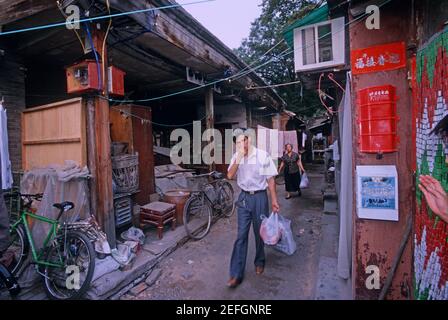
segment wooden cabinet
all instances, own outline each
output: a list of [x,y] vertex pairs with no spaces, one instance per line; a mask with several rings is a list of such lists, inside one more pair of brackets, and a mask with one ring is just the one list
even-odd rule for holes
[[[111,138],[112,142],[123,142],[128,143],[129,149],[129,153],[138,153],[139,157],[139,192],[135,197],[135,202],[140,205],[144,205],[150,202],[150,195],[155,192],[153,141],[152,127],[151,123],[152,117],[151,108],[143,106],[129,105],[123,105],[116,107],[111,107],[110,112]],[[141,119],[150,120],[145,122]]]

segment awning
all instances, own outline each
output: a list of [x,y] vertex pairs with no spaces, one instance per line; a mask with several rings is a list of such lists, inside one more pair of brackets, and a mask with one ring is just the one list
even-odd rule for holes
[[331,123],[331,121],[330,119],[325,117],[326,118],[320,118],[312,119],[308,124],[307,129],[311,131],[315,131]]
[[283,34],[284,38],[288,45],[292,48],[294,47],[294,29],[328,20],[329,11],[328,4],[326,4],[310,12],[309,14],[302,18],[297,20],[288,26],[284,29]]

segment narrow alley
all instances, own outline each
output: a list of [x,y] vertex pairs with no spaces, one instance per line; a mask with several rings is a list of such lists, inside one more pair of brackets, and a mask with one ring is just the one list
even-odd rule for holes
[[[229,305],[242,300],[262,301],[262,307],[300,300],[448,300],[448,0],[133,0],[0,0],[0,301],[57,300],[132,301],[161,301],[176,308],[177,301],[186,300],[185,311],[198,300],[229,301]],[[245,306],[260,315],[259,310],[249,302]]]
[[[246,269],[246,277],[242,284],[236,289],[230,289],[226,287],[231,252],[236,235],[236,213],[229,219],[224,218],[220,219],[213,225],[209,234],[203,239],[199,241],[190,241],[162,261],[158,267],[160,271],[160,277],[151,287],[139,284],[132,290],[120,298],[125,300],[132,299],[144,300],[149,299],[169,300],[173,299],[200,300],[204,299],[243,300],[271,300],[278,299],[293,300],[316,299],[316,287],[318,280],[318,269],[322,239],[323,200],[321,190],[324,182],[323,177],[323,166],[310,165],[309,174],[311,184],[309,189],[304,189],[300,198],[296,194],[289,200],[285,199],[284,185],[277,186],[281,209],[281,214],[292,221],[292,228],[297,244],[297,251],[291,256],[287,256],[269,247],[265,247],[266,257],[265,273],[257,276],[252,262],[255,254],[253,234],[251,230]],[[235,195],[240,191],[236,190]]]

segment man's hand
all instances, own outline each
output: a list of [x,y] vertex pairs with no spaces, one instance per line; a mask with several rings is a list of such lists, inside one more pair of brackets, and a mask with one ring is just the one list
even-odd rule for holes
[[278,213],[280,211],[280,207],[278,203],[277,199],[273,200],[272,201],[272,211],[276,213]]
[[419,178],[420,180],[419,188],[424,195],[427,203],[431,210],[443,220],[448,223],[448,195],[441,186],[439,181],[430,176],[421,175]]
[[240,163],[241,165],[241,161],[244,157],[244,152],[240,152],[238,149],[236,155],[236,159],[235,163],[239,165]]
[[228,170],[227,177],[230,180],[232,180],[235,176],[237,172],[239,166],[244,156],[244,153],[239,153],[241,152],[237,151],[235,162],[230,166]]

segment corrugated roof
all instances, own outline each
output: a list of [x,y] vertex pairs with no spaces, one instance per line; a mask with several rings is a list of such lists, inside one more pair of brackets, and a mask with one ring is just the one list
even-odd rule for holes
[[329,12],[328,8],[328,4],[325,4],[309,13],[309,14],[302,18],[297,20],[284,29],[283,34],[285,40],[292,49],[294,46],[294,29],[328,20],[328,16]]

